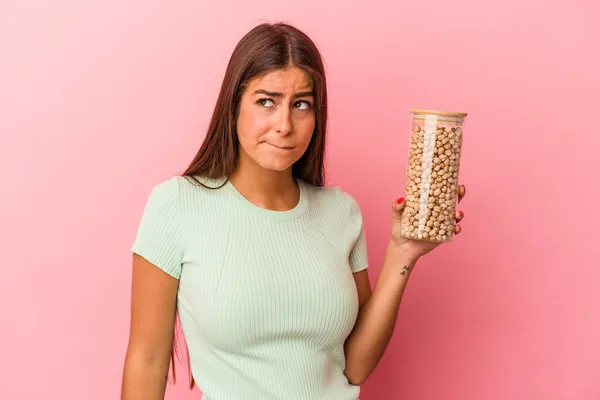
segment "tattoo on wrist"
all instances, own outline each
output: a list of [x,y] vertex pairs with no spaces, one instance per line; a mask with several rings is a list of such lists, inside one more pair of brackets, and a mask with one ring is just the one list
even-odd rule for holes
[[401,275],[405,276],[409,271],[409,267],[405,265],[403,268],[403,269],[401,273]]

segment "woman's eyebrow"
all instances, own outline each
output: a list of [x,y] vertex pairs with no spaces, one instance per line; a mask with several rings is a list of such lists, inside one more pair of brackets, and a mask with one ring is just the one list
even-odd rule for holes
[[[272,92],[262,89],[258,89],[253,93],[256,94],[261,94],[266,95],[272,97],[284,97],[283,93],[279,92]],[[312,91],[307,91],[303,92],[295,93],[294,98],[305,97],[314,96],[314,92]]]

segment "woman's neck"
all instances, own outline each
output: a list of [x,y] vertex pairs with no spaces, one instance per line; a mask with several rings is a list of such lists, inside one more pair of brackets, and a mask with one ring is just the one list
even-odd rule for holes
[[255,164],[240,162],[238,166],[231,176],[229,180],[242,195],[250,201],[259,207],[271,210],[280,211],[284,211],[292,209],[298,204],[300,195],[298,186],[292,174],[292,167],[284,171],[279,171],[267,170]]

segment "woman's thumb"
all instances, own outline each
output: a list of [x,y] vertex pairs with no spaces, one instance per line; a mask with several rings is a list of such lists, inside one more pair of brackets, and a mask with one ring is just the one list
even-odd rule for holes
[[400,198],[393,202],[392,207],[393,210],[398,216],[401,215],[406,203],[404,197],[400,197]]

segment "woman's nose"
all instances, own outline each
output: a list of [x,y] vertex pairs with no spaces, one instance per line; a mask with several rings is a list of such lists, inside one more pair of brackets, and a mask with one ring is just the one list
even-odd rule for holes
[[282,135],[287,135],[292,132],[292,127],[291,114],[289,110],[287,109],[282,109],[280,113],[279,113],[276,132]]

